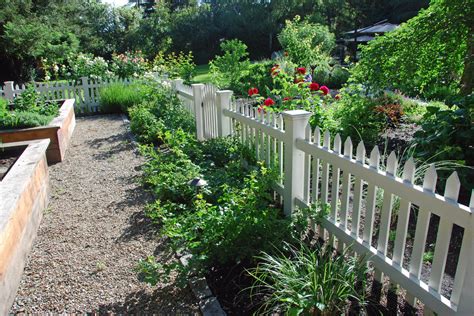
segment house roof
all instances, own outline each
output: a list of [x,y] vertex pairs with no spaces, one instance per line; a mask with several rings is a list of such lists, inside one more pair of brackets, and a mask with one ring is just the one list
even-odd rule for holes
[[[391,31],[398,27],[398,25],[387,22],[385,20],[377,23],[371,26],[366,27],[358,29],[357,28],[357,33],[360,34],[368,34],[383,33]],[[354,34],[355,32],[354,30],[344,33],[347,34]]]
[[374,37],[372,36],[364,35],[360,35],[362,36],[357,36],[356,38],[351,38],[345,39],[346,44],[347,43],[354,42],[354,39],[357,41],[355,42],[364,42],[364,43],[374,39]]

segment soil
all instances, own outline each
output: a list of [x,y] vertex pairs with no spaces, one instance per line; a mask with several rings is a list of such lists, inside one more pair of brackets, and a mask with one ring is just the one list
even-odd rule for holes
[[10,148],[6,149],[4,148],[0,148],[0,182],[4,178],[13,165],[23,152],[25,148],[23,147],[21,148]]
[[130,135],[120,115],[79,118],[66,159],[63,163],[50,166],[51,198],[49,206],[45,213],[27,263],[21,283],[11,313],[60,314],[68,313],[167,314],[198,314],[198,303],[189,288],[180,288],[173,277],[153,287],[139,281],[134,270],[139,260],[153,254],[161,264],[176,260],[173,254],[168,252],[166,242],[155,235],[156,229],[143,214],[144,207],[151,198],[139,184],[143,159],[136,151],[136,146],[130,141]]

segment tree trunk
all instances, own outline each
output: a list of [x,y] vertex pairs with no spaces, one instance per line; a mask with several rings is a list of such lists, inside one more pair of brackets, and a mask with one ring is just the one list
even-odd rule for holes
[[474,84],[474,26],[471,26],[471,29],[468,35],[467,44],[467,49],[464,61],[464,69],[463,74],[461,78],[461,94],[465,96],[469,95],[473,92]]

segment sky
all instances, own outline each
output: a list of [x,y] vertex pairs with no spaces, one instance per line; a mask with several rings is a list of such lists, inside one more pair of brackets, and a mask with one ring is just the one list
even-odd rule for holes
[[115,6],[120,6],[124,5],[128,3],[128,0],[102,0],[103,2],[111,4]]

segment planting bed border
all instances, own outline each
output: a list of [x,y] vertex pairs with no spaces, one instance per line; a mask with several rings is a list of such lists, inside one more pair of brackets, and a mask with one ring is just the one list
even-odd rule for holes
[[14,300],[20,282],[27,257],[37,233],[38,228],[42,218],[43,212],[49,201],[50,188],[48,166],[46,156],[46,151],[50,142],[49,138],[37,141],[19,142],[0,145],[0,148],[26,146],[26,148],[0,183],[0,315],[6,315]]
[[55,163],[63,161],[67,147],[68,147],[76,124],[75,118],[74,107],[75,99],[68,99],[64,100],[61,100],[62,104],[59,111],[59,115],[56,117],[46,126],[18,129],[12,129],[0,131],[0,142],[7,143],[43,139],[50,139],[50,144],[46,153],[47,159],[49,163]]

